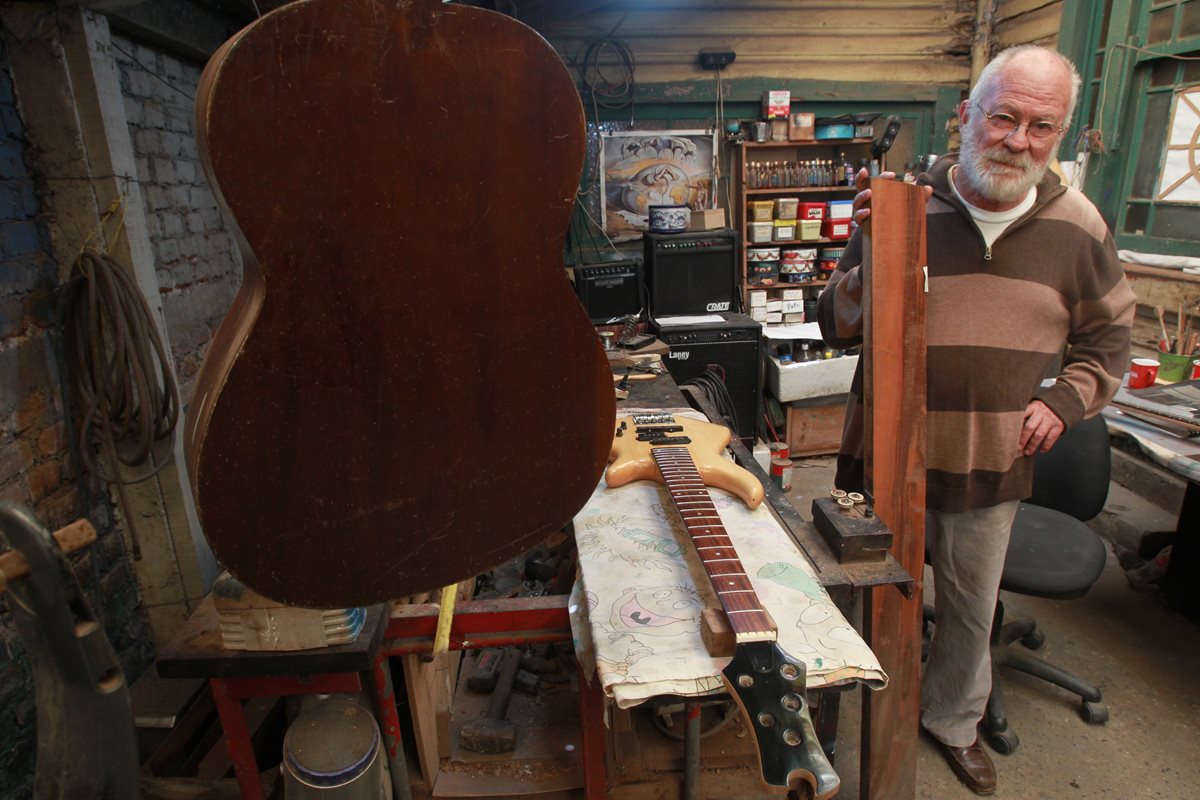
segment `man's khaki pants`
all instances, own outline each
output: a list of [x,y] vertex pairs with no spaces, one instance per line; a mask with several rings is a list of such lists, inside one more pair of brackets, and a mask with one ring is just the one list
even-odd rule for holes
[[984,713],[992,682],[990,635],[1004,561],[1018,502],[1012,501],[987,508],[960,513],[931,512],[932,529],[925,531],[934,575],[936,621],[930,651],[922,681],[922,726],[935,738],[952,747],[967,747],[977,740],[976,728]]

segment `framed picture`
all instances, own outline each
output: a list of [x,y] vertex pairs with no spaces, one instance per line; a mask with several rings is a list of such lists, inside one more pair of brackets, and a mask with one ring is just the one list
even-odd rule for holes
[[716,151],[716,132],[711,130],[670,130],[666,131],[625,131],[608,133],[601,137],[600,148],[601,213],[604,231],[612,241],[625,241],[640,237],[648,228],[648,208],[653,205],[683,204],[694,210],[711,207],[714,189],[714,158]]

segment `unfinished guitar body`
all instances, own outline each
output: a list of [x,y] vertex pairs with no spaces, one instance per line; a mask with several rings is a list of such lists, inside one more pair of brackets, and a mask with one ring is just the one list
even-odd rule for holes
[[278,601],[312,607],[358,606],[456,582],[514,557],[566,524],[594,490],[609,448],[614,410],[609,363],[561,268],[561,252],[586,148],[579,94],[555,51],[532,30],[502,14],[430,0],[299,0],[255,21],[221,48],[204,71],[196,100],[196,130],[206,168],[224,210],[239,230],[246,269],[241,291],[217,333],[197,383],[187,426],[188,461],[203,528],[218,559],[245,584]]
[[[693,462],[705,485],[723,489],[739,497],[751,508],[756,508],[763,500],[764,492],[761,484],[755,476],[722,456],[731,439],[731,431],[725,426],[676,416],[668,425],[680,431],[666,431],[664,435],[688,438],[690,443],[683,446],[689,450]],[[636,480],[646,479],[662,483],[663,478],[652,454],[652,449],[660,445],[638,438],[632,417],[627,416],[616,419],[616,426],[620,433],[611,440],[610,465],[605,474],[606,485],[614,488]]]

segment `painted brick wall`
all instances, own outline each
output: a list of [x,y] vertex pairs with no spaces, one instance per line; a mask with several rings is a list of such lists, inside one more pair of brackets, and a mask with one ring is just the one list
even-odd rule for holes
[[[53,326],[60,269],[47,253],[45,228],[39,220],[39,205],[25,150],[22,125],[8,70],[0,70],[0,498],[31,506],[50,529],[58,528],[85,513],[98,528],[98,543],[73,560],[74,568],[122,661],[128,680],[132,681],[150,664],[153,654],[150,632],[140,615],[137,585],[121,539],[112,527],[112,509],[106,494],[93,480],[79,484],[69,452]],[[0,595],[0,798],[30,797],[34,767],[36,718],[32,678],[22,646],[16,637],[4,595]]]
[[166,323],[185,406],[191,394],[190,387],[209,342],[234,297],[241,278],[241,263],[233,237],[225,225],[199,162],[192,120],[193,99],[202,67],[113,34],[114,54],[121,73],[121,87],[137,160],[137,176],[142,187]]

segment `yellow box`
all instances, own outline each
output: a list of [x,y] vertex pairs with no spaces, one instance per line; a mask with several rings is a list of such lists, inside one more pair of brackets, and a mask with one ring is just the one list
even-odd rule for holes
[[799,230],[799,239],[806,241],[814,241],[820,239],[822,220],[809,220],[798,220],[797,223]]
[[773,219],[774,201],[768,200],[763,200],[759,201],[750,201],[749,203],[751,218],[752,221],[759,222],[771,221]]

